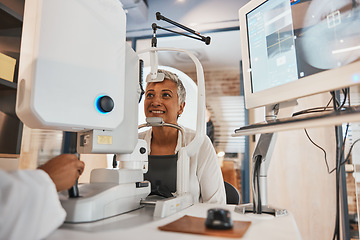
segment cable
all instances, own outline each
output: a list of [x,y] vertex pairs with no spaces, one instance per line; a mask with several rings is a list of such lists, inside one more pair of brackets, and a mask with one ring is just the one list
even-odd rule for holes
[[341,164],[342,165],[346,163],[349,159],[350,155],[354,145],[359,141],[360,141],[360,139],[357,139],[350,147],[349,151],[345,159]]
[[[337,239],[340,239],[340,190],[340,181],[341,165],[342,159],[344,155],[344,151],[349,125],[349,123],[347,123],[347,127],[345,133],[341,148],[339,147],[340,143],[338,142],[339,136],[339,131],[340,131],[338,126],[335,126],[336,135],[337,143],[337,154],[336,164],[337,162],[336,169],[336,199],[337,205],[336,222],[335,231],[337,234]],[[334,236],[335,238],[335,234],[334,232]]]
[[[340,161],[339,160],[339,135],[338,127],[336,125],[335,127],[336,147],[336,210],[335,227],[333,236],[333,240],[338,239],[339,239],[340,230],[339,227],[339,202],[339,189],[340,191],[339,182],[340,178],[339,177],[340,167],[338,166]],[[335,111],[338,111],[337,104],[337,99],[334,91],[331,92],[331,93],[333,97],[333,104]]]
[[345,132],[344,137],[342,144],[341,153],[340,158],[342,158],[344,153],[345,145],[347,137],[349,127],[349,123],[347,123]]
[[261,199],[260,182],[260,176],[261,162],[262,158],[260,155],[257,160],[257,166],[258,164],[257,171],[257,182],[258,198],[258,207],[257,212],[258,214],[262,214],[262,206]]
[[[348,128],[349,128],[349,124],[348,122],[344,137],[342,146],[341,147],[340,159],[341,159],[344,153],[345,141],[346,143]],[[349,156],[352,149],[352,146],[358,141],[355,141],[352,145],[350,149],[346,159],[344,161],[340,162],[340,166],[344,165],[346,162]],[[337,169],[335,168],[330,172],[332,172]],[[358,140],[360,140],[359,138]]]
[[258,200],[257,195],[258,193],[256,183],[257,167],[257,158],[260,156],[256,156],[255,159],[253,175],[253,196],[254,194],[253,199],[254,203],[253,208],[253,213],[255,214],[257,210],[257,202]]
[[[342,89],[344,96],[343,102],[340,105],[340,102],[336,99],[334,95],[333,94],[329,101],[325,107],[316,107],[303,110],[296,112],[292,114],[293,117],[304,114],[314,113],[318,113],[323,112],[330,111],[334,109],[337,111],[339,111],[344,108],[346,101],[347,99],[349,102],[349,107],[351,106],[350,101],[350,92],[349,88],[345,88],[347,89]],[[334,107],[329,107],[331,101],[334,101],[335,103]]]
[[331,92],[332,97],[334,101],[332,102],[334,102],[333,106],[336,111],[340,111],[343,106],[345,105],[347,98],[349,90],[349,88],[345,88],[347,89],[342,89],[343,95],[344,93],[344,98],[342,103],[340,105],[340,103],[337,99],[334,91]]
[[[349,88],[345,88],[347,89],[342,89],[343,95],[344,93],[344,98],[342,103],[338,102],[337,99],[332,96],[329,101],[325,107],[316,107],[303,110],[293,113],[292,117],[304,114],[312,113],[316,113],[329,111],[333,109],[339,110],[343,109],[347,99],[349,99],[349,106],[350,106],[350,98],[349,98],[350,94]],[[332,107],[329,107],[330,103],[334,100],[336,104],[336,108]]]
[[253,172],[252,186],[253,194],[253,213],[256,214],[257,198],[256,183],[255,179],[256,181],[257,167],[257,158],[260,156],[255,156],[255,160]]
[[348,87],[348,105],[350,109],[351,107],[351,99],[350,94],[350,90]]
[[[360,139],[356,140],[351,146],[349,152],[343,162],[342,160],[344,153],[345,145],[347,137],[349,126],[348,122],[347,125],[343,140],[344,141],[340,142],[341,137],[340,136],[340,130],[338,126],[335,126],[336,146],[336,167],[330,171],[329,168],[326,151],[312,140],[309,135],[306,129],[304,129],[306,135],[310,141],[310,142],[323,151],[328,173],[330,174],[336,170],[336,212],[335,227],[333,237],[333,239],[340,239],[340,210],[339,212],[340,204],[340,170],[341,166],[347,162],[353,147]],[[322,112],[327,111],[332,99],[333,105],[332,109],[337,112],[341,111],[345,105],[347,98],[349,103],[348,105],[351,109],[350,98],[350,88],[346,88],[342,90],[344,98],[341,104],[337,99],[336,95],[334,91],[330,92],[332,97],[326,106],[321,110],[321,107],[312,108],[297,112],[292,115],[294,116],[309,113],[318,112]]]
[[293,113],[292,117],[296,116],[309,113],[320,112],[331,111],[326,109],[333,109],[333,107],[329,107],[330,104],[333,99],[333,98],[332,96],[325,107],[316,107],[303,110]]
[[[326,151],[312,140],[309,135],[306,129],[304,129],[306,135],[310,141],[310,142],[323,151],[328,173],[330,174],[336,170],[336,214],[335,227],[334,232],[333,239],[338,238],[340,233],[339,227],[339,209],[340,205],[339,201],[340,195],[339,197],[340,185],[340,167],[345,163],[349,156],[352,149],[351,147],[349,152],[346,158],[343,162],[341,160],[344,155],[345,144],[349,127],[349,122],[346,128],[344,138],[341,144],[339,141],[340,137],[339,131],[339,127],[335,125],[336,147],[336,167],[330,171],[329,168]],[[333,99],[333,109],[336,111],[341,111],[345,104],[348,97],[350,97],[350,93],[349,88],[345,89],[342,89],[344,96],[343,102],[340,104],[337,99],[334,91],[331,92],[332,97],[328,103],[323,109],[322,111],[326,111],[326,110]],[[319,108],[310,109],[295,113],[294,115],[299,115],[305,113],[316,112],[320,111]],[[349,101],[349,108],[350,106],[350,98]],[[352,146],[356,143],[356,140]]]
[[262,212],[261,203],[261,197],[259,184],[260,170],[262,156],[260,155],[259,155],[255,156],[254,170],[253,173],[253,193],[254,197],[253,202],[254,200],[253,209],[253,213],[256,214],[256,213],[260,214]]
[[293,117],[304,114],[315,113],[329,112],[333,112],[330,110],[318,110],[309,109],[295,113],[292,115]]
[[336,169],[334,168],[331,172],[329,169],[329,165],[327,159],[327,154],[325,150],[323,149],[325,148],[323,148],[314,142],[310,137],[306,129],[304,129],[305,133],[307,137],[310,141],[310,142],[321,150],[322,150],[324,154],[324,158],[327,168],[328,174],[330,174]]
[[341,110],[345,104],[347,99],[348,91],[349,93],[349,88],[345,88],[347,89],[342,89],[343,95],[344,93],[344,98],[342,103],[338,108],[338,110]]
[[338,110],[338,106],[340,106],[340,103],[337,99],[334,91],[331,92],[331,93],[333,101],[333,108],[337,111]]
[[331,97],[327,104],[324,108],[324,110],[329,106],[333,99],[332,97]]
[[[335,126],[336,146],[336,211],[335,226],[333,240],[338,239],[339,239],[340,230],[339,227],[339,213],[340,215],[339,208],[339,200],[340,196],[339,195],[340,187],[339,180],[340,182],[339,173],[340,167],[338,166],[339,160],[339,145],[338,147],[339,141],[339,135],[338,128],[339,127]],[[335,111],[338,111],[337,105],[339,105],[334,91],[331,92],[332,95],[334,100],[333,103]]]
[[[338,141],[341,139],[340,134],[340,130],[339,126],[335,126],[336,146],[336,221],[333,239],[339,239],[340,237],[340,175],[341,171],[342,159],[344,155],[344,151],[349,127],[349,123],[347,123],[347,125],[343,140],[342,142]],[[345,102],[346,102],[347,94],[349,91],[349,89],[343,89],[344,96],[344,100],[343,102],[338,108],[336,107],[337,101],[333,101],[334,109],[336,109],[336,111],[340,111],[340,110]],[[332,95],[334,100],[336,100],[336,95],[334,91],[331,92]]]
[[[310,142],[321,150],[322,150],[324,154],[324,158],[327,168],[327,170],[329,174],[333,173],[336,169],[336,167],[334,168],[330,171],[329,166],[327,159],[327,154],[324,148],[323,148],[314,142],[309,135],[307,131],[307,129],[304,129],[306,135]],[[351,150],[352,152],[353,145],[359,141],[360,141],[360,139],[357,139],[351,146],[347,155],[345,159],[340,165],[341,166],[347,162],[350,156]],[[349,124],[347,124],[347,126],[344,139],[343,141],[341,158],[344,152],[344,148],[347,134],[349,126]]]
[[340,155],[341,157],[340,150],[341,149],[339,146],[339,135],[338,126],[335,126],[336,138],[337,145],[336,148],[336,218],[335,222],[336,221],[333,239],[340,239],[340,222],[339,224],[340,218],[340,164],[341,160]]

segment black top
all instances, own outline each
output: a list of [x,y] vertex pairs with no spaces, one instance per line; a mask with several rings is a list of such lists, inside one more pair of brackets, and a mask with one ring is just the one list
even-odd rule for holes
[[206,124],[206,133],[207,135],[210,139],[213,144],[214,141],[214,126],[212,120],[211,122],[211,118]]
[[154,194],[167,197],[171,197],[172,193],[176,192],[177,163],[178,158],[178,154],[173,155],[148,155],[148,172],[144,174],[144,179],[149,181],[151,184],[151,194]]

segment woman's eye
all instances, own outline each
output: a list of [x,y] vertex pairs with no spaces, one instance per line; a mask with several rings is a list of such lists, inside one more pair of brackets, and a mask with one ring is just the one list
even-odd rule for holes
[[148,98],[152,98],[154,95],[151,93],[147,93],[146,96]]

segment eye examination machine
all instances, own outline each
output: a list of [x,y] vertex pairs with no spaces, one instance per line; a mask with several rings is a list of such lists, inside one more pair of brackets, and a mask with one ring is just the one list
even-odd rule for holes
[[[78,153],[132,153],[137,143],[137,103],[139,96],[137,84],[138,80],[138,56],[126,45],[125,36],[126,16],[120,4],[116,1],[75,1],[26,1],[23,30],[16,111],[20,119],[28,126],[32,128],[54,129],[79,132]],[[145,198],[149,193],[149,186],[143,183],[142,170],[135,170],[109,171],[106,175],[101,172],[91,177],[91,184],[84,187],[80,186],[81,198],[70,198],[62,201],[64,208],[68,210],[67,221],[80,222],[98,220],[104,218],[139,207],[140,199]],[[111,194],[115,198],[109,199],[105,196],[97,197],[101,192]],[[103,204],[103,209],[91,205]],[[103,178],[112,178],[110,182]]]
[[[177,165],[177,181],[175,197],[165,200],[156,201],[154,215],[162,218],[193,205],[193,199],[189,192],[189,157],[196,153],[197,147],[202,141],[205,135],[205,93],[203,69],[198,59],[189,51],[178,49],[153,47],[136,54],[126,42],[126,16],[120,2],[116,0],[97,1],[67,0],[44,1],[40,0],[27,0],[25,5],[16,111],[20,119],[30,128],[47,129],[77,132],[77,153],[112,154],[120,155],[120,169],[93,169],[90,178],[90,183],[79,185],[79,196],[71,197],[65,192],[60,193],[60,201],[67,213],[66,222],[76,223],[97,221],[139,208],[150,192],[150,182],[144,180],[143,174],[147,172],[147,153],[145,140],[138,140],[138,104],[141,93],[139,78],[141,72],[138,54],[149,53],[151,60],[151,77],[148,81],[163,81],[157,74],[157,51],[182,51],[189,55],[196,65],[199,90],[198,101],[197,134],[191,143],[181,148]],[[147,126],[163,124],[161,119],[149,119]]]

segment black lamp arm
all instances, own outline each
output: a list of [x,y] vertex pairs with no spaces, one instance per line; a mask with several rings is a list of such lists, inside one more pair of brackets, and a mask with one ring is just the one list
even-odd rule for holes
[[154,23],[153,22],[152,27],[154,31],[155,34],[156,30],[156,29],[160,29],[174,33],[192,38],[198,40],[205,42],[206,45],[209,45],[211,40],[212,39],[208,36],[203,36],[198,32],[174,21],[165,17],[159,12],[157,12],[156,15],[156,19],[159,20],[163,20],[180,28],[197,36],[198,37],[196,37],[182,33],[168,29],[158,26]]

